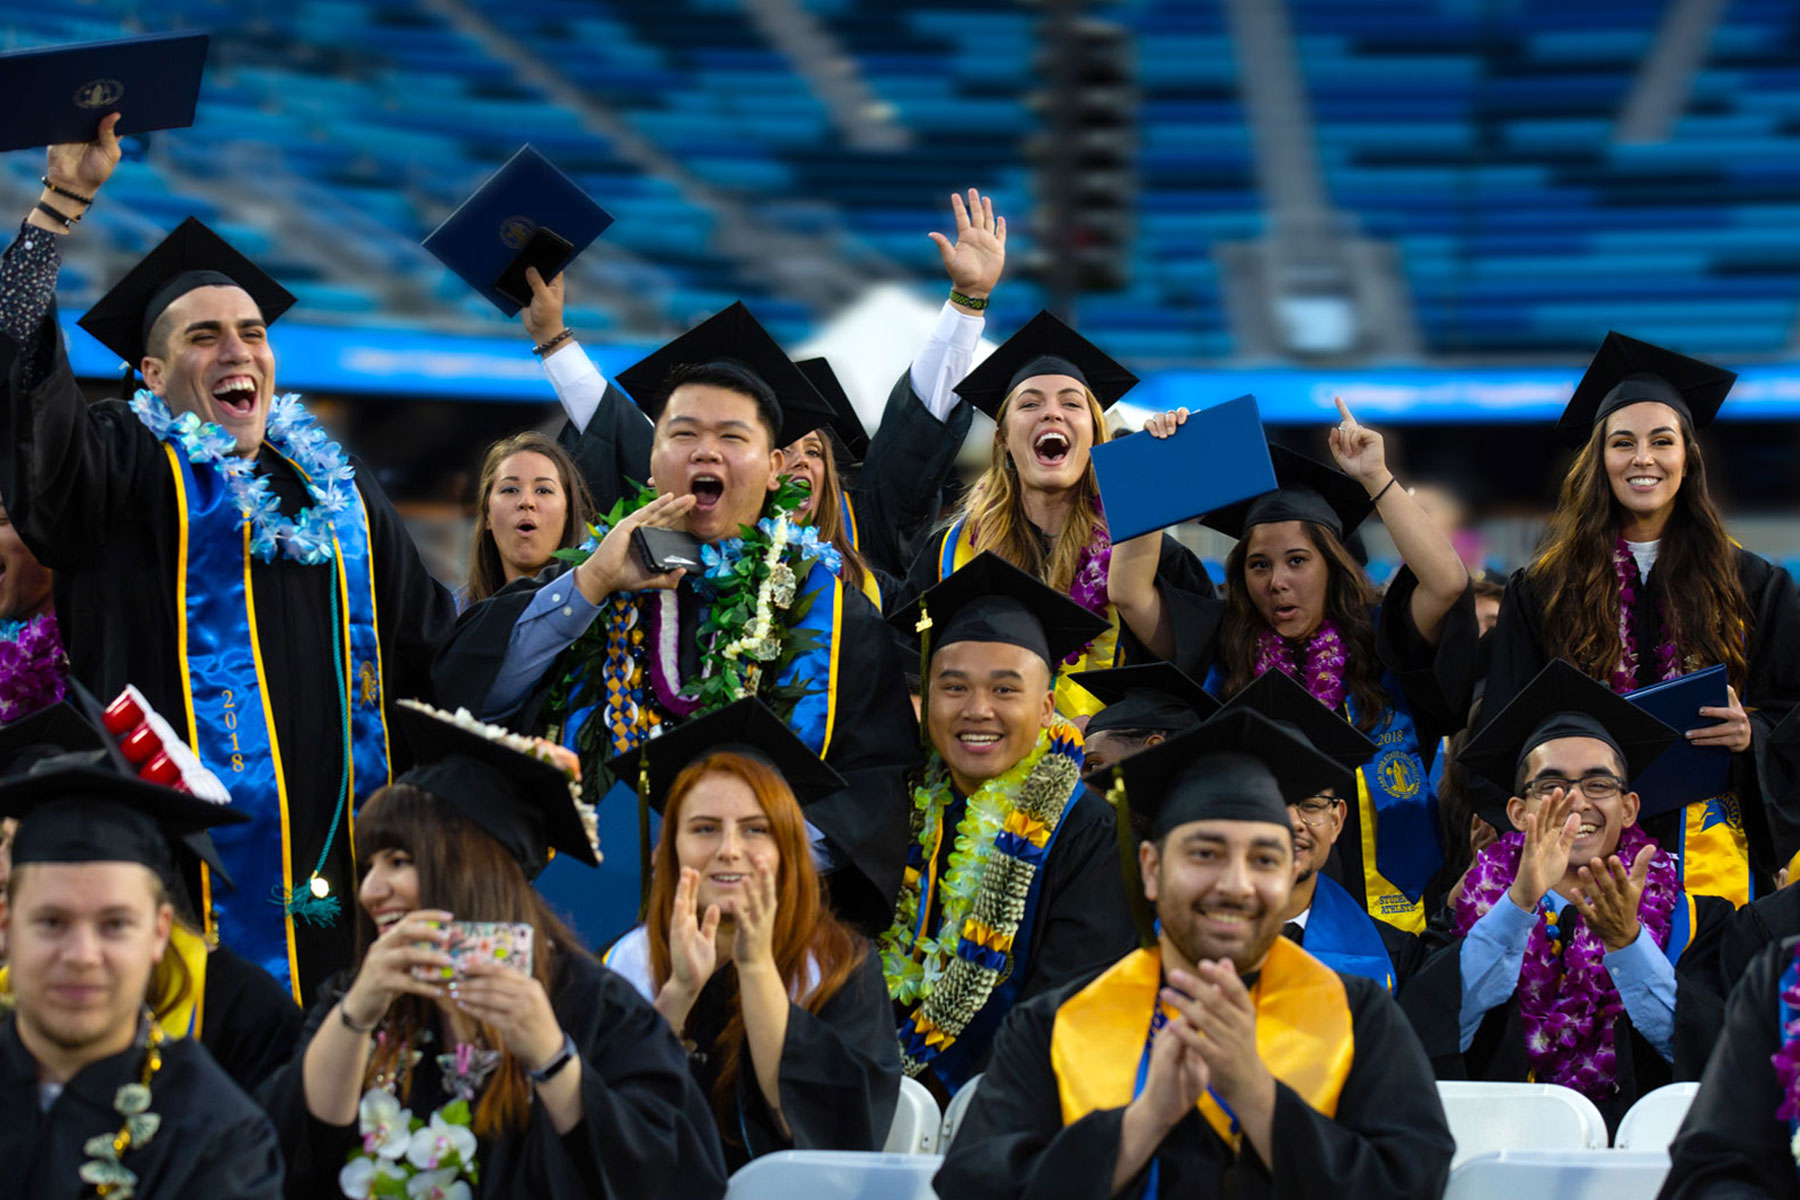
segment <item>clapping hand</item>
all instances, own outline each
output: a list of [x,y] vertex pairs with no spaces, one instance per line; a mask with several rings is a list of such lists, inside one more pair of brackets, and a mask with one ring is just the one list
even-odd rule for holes
[[716,936],[722,913],[718,905],[709,906],[702,920],[696,908],[700,874],[692,868],[682,868],[675,892],[668,934],[672,973],[656,997],[655,1006],[678,1032],[685,1026],[687,1013],[718,966]]
[[1648,869],[1656,851],[1655,845],[1646,845],[1640,849],[1628,871],[1617,854],[1603,861],[1597,857],[1580,869],[1580,884],[1571,898],[1587,924],[1600,939],[1609,953],[1621,950],[1636,940],[1641,927],[1638,915],[1639,905],[1646,883]]
[[1177,1013],[1156,1032],[1144,1087],[1132,1104],[1141,1106],[1156,1130],[1170,1130],[1195,1108],[1209,1086],[1210,1073],[1206,1057],[1202,1051],[1203,1037],[1185,1014]]
[[1272,1084],[1272,1076],[1260,1057],[1256,1041],[1256,1008],[1234,964],[1228,959],[1196,963],[1197,977],[1181,971],[1172,971],[1162,995],[1164,1002],[1173,1005],[1203,1035],[1198,1048],[1206,1063],[1211,1085],[1223,1100],[1234,1108],[1249,1101],[1256,1091]]
[[966,205],[961,195],[953,194],[951,200],[956,222],[956,240],[954,244],[943,234],[934,231],[928,235],[937,246],[953,289],[972,299],[986,298],[998,283],[1005,264],[1006,220],[995,215],[991,198],[980,195],[977,189],[970,188]]
[[1541,800],[1526,800],[1527,810],[1523,820],[1524,840],[1516,876],[1509,892],[1513,902],[1522,910],[1534,912],[1542,898],[1566,873],[1570,853],[1577,838],[1580,821],[1575,811],[1573,790],[1559,788]]
[[743,884],[742,893],[730,911],[735,927],[732,955],[740,970],[757,966],[773,966],[772,939],[778,908],[778,896],[775,871],[763,863],[755,863]]

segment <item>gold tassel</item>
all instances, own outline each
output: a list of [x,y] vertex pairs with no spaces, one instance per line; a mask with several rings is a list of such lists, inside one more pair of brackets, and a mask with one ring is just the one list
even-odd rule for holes
[[1128,801],[1121,770],[1114,766],[1112,783],[1105,798],[1114,811],[1121,867],[1125,888],[1141,949],[1150,949],[1157,944],[1153,921],[1142,886],[1142,877],[1130,817]]

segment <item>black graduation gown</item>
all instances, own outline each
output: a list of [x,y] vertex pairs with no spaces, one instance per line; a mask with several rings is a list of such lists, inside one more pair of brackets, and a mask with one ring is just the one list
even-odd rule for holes
[[1672,1166],[1658,1195],[1659,1200],[1789,1200],[1800,1198],[1800,1173],[1791,1149],[1788,1123],[1775,1117],[1783,1096],[1770,1059],[1782,1046],[1778,1004],[1782,976],[1791,960],[1796,939],[1790,937],[1759,952],[1731,996],[1724,1034],[1706,1066],[1698,1092],[1671,1147]]
[[[1760,887],[1800,849],[1800,742],[1791,723],[1778,734],[1775,729],[1800,700],[1800,595],[1787,571],[1744,549],[1736,548],[1736,567],[1751,613],[1746,650],[1747,678],[1740,699],[1749,714],[1754,742],[1748,752],[1734,756],[1733,787],[1739,801]],[[1536,588],[1521,569],[1510,580],[1491,639],[1493,644],[1480,725],[1500,711],[1549,662],[1542,633],[1545,610]],[[1655,599],[1664,584],[1663,575],[1654,566],[1647,581],[1645,601],[1634,606],[1634,638],[1640,649],[1638,687],[1656,682],[1654,656],[1646,650],[1661,643],[1663,632]],[[1678,811],[1644,822],[1645,828],[1665,846],[1674,846],[1682,818]]]
[[[162,446],[120,400],[87,405],[66,360],[53,306],[27,348],[0,334],[0,438],[0,495],[21,538],[54,573],[55,607],[74,675],[105,701],[133,683],[179,729],[185,708],[176,647],[177,498]],[[297,884],[303,882],[321,854],[338,802],[344,750],[339,713],[330,699],[339,689],[333,653],[331,570],[282,559],[251,564],[260,642],[288,788],[291,852]],[[368,467],[355,461],[356,482],[368,512],[386,703],[409,697],[429,697],[431,657],[455,616],[451,595],[427,573],[401,520]],[[352,954],[350,923],[341,918],[330,928],[295,922],[301,995],[312,995],[324,977],[348,964]],[[349,821],[342,821],[322,871],[340,901],[353,897],[357,881],[351,860]],[[310,502],[299,476],[266,446],[257,461],[288,514]],[[21,354],[39,354],[43,381],[29,392],[21,388]],[[263,892],[282,883],[279,877],[235,880],[242,890]],[[404,766],[402,740],[394,738],[395,773]]]
[[[1443,1191],[1455,1146],[1432,1083],[1429,1065],[1397,1007],[1380,985],[1357,976],[1343,976],[1352,1021],[1355,1055],[1333,1119],[1323,1115],[1278,1081],[1272,1140],[1279,1162],[1265,1165],[1247,1141],[1237,1157],[1197,1111],[1184,1118],[1163,1141],[1157,1155],[1160,1197],[1380,1197],[1384,1200],[1435,1200]],[[1096,1111],[1064,1127],[1057,1080],[1049,1056],[1057,1008],[1089,982],[1083,978],[1015,1009],[998,1037],[988,1068],[934,1185],[942,1197],[983,1197],[995,1200],[1054,1200],[1108,1196],[1118,1152],[1124,1108]],[[1120,1197],[1143,1197],[1148,1168],[1122,1190]]]
[[[122,1164],[137,1174],[136,1196],[143,1200],[275,1200],[282,1195],[283,1169],[275,1132],[267,1115],[225,1075],[201,1046],[188,1039],[170,1039],[162,1047],[163,1065],[151,1082],[151,1111],[161,1116],[161,1126],[149,1142],[124,1154]],[[95,1194],[77,1175],[88,1156],[83,1147],[90,1137],[115,1135],[123,1122],[113,1102],[120,1086],[140,1081],[146,1053],[140,1046],[88,1065],[69,1082],[47,1112],[40,1110],[37,1065],[18,1037],[13,1017],[0,1024],[0,1162],[0,1200],[74,1200]]]
[[[1530,1073],[1517,994],[1486,1014],[1466,1054],[1459,1051],[1462,986],[1460,955],[1462,939],[1452,933],[1447,913],[1435,918],[1425,936],[1426,952],[1399,1001],[1418,1034],[1438,1078],[1524,1082]],[[1719,1026],[1720,1000],[1711,983],[1711,964],[1716,958],[1721,935],[1734,910],[1728,901],[1705,895],[1695,897],[1694,929],[1677,965],[1672,1063],[1664,1059],[1624,1015],[1614,1025],[1618,1090],[1610,1099],[1597,1103],[1611,1132],[1637,1098],[1666,1083],[1699,1078]]]
[[608,381],[600,402],[585,428],[578,430],[572,421],[565,421],[556,440],[570,454],[587,485],[598,512],[603,513],[635,487],[648,481],[655,427],[624,393]]
[[[1078,979],[1087,979],[1133,950],[1137,936],[1122,878],[1113,810],[1096,790],[1084,784],[1067,809],[1045,862],[1036,911],[1021,953],[1015,944],[1015,970],[1026,973],[1014,1002],[1021,1003]],[[971,1047],[968,1033],[956,1043],[962,1051],[977,1050],[976,1065],[968,1074],[981,1070],[992,1046]],[[955,838],[946,836],[939,850],[938,879],[943,879]],[[947,809],[944,820],[950,829],[960,820],[966,802],[958,798]],[[927,928],[936,930],[941,914],[941,905],[934,900]],[[912,1008],[895,1007],[903,1029]],[[985,1008],[971,1023],[971,1030],[984,1024]]]
[[[526,1130],[478,1142],[479,1183],[472,1195],[499,1198],[531,1197],[535,1200],[697,1200],[724,1195],[725,1172],[711,1113],[689,1074],[682,1049],[662,1017],[623,979],[586,956],[562,955],[551,1005],[563,1029],[574,1039],[581,1058],[583,1124],[561,1137],[535,1097]],[[274,1120],[289,1171],[286,1196],[300,1200],[337,1194],[337,1175],[357,1141],[357,1125],[331,1126],[314,1118],[306,1108],[303,1086],[304,1049],[349,984],[347,974],[332,979],[308,1016],[299,1049],[259,1096]],[[441,1047],[434,1042],[415,1071],[407,1108],[426,1118],[449,1100],[434,1060]]]
[[[1394,972],[1394,994],[1397,996],[1426,955],[1424,944],[1419,936],[1399,929],[1389,923],[1370,918],[1382,941]],[[1305,928],[1289,936],[1298,945],[1305,946]]]
[[[894,1117],[901,1077],[900,1058],[879,954],[871,950],[817,1014],[791,1000],[779,1071],[781,1110],[792,1136],[781,1135],[756,1078],[747,1041],[742,1047],[735,1089],[735,1111],[729,1120],[721,1119],[720,1134],[728,1170],[734,1172],[754,1157],[784,1149],[880,1151]],[[697,1048],[689,1060],[697,1085],[709,1099],[723,1063],[709,1051],[736,1010],[736,970],[729,964],[708,980],[689,1015],[686,1034]]]
[[[829,877],[835,911],[871,934],[886,929],[904,869],[910,808],[905,776],[920,756],[918,732],[887,627],[865,595],[844,586],[836,688],[836,718],[831,743],[824,757],[848,782],[848,788],[808,804],[807,818],[825,834],[836,864],[854,864],[856,871],[834,871]],[[440,704],[481,711],[503,664],[514,625],[539,588],[573,568],[555,562],[535,577],[519,579],[463,613],[433,668]],[[566,653],[545,672],[522,707],[502,723],[526,733],[542,733],[541,711],[553,685],[565,670]],[[691,635],[678,640],[683,679],[698,674],[698,649]],[[689,588],[682,586],[683,633],[696,627],[697,607]],[[587,763],[583,770],[594,775],[602,796],[613,781],[597,764]]]
[[204,1008],[199,1040],[237,1086],[251,1095],[291,1057],[306,1015],[286,991],[262,969],[222,945],[208,953],[204,992]]

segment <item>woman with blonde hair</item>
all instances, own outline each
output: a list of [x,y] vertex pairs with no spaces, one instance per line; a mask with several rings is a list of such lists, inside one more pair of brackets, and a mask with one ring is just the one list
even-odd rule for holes
[[[989,465],[966,494],[954,518],[929,538],[908,572],[908,601],[988,550],[1110,622],[1107,630],[1064,663],[1075,671],[1113,668],[1152,639],[1154,627],[1123,623],[1107,589],[1112,546],[1089,452],[1108,439],[1105,412],[1137,383],[1136,377],[1046,310],[1032,319],[957,386],[958,394],[994,419],[996,426]],[[1194,555],[1166,534],[1160,537],[1154,584],[1212,596],[1213,585]],[[1104,706],[1063,672],[1056,683],[1057,709],[1072,718],[1087,718]]]
[[812,857],[802,803],[840,790],[845,783],[759,701],[749,698],[701,718],[613,761],[621,778],[638,778],[663,817],[645,923],[614,944],[605,961],[650,1000],[689,1047],[694,1075],[711,1099],[730,1170],[754,1157],[782,1149],[879,1150],[894,1115],[901,1062],[880,959],[866,939],[835,915]]
[[1771,778],[1769,757],[1794,754],[1770,734],[1800,696],[1800,597],[1788,572],[1734,543],[1710,494],[1697,432],[1710,425],[1736,378],[1735,374],[1618,333],[1609,333],[1557,425],[1558,434],[1577,454],[1537,554],[1509,583],[1495,628],[1483,711],[1498,712],[1551,660],[1561,658],[1621,694],[1722,663],[1730,686],[1725,705],[1700,707],[1686,732],[1689,744],[1731,752],[1730,790],[1643,821],[1646,830],[1678,858],[1687,891],[1723,896],[1742,906],[1800,849],[1800,798],[1763,784]]

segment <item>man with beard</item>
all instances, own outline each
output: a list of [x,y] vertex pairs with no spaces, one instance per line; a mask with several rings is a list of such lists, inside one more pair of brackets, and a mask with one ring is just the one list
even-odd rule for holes
[[0,1152],[8,1166],[0,1194],[54,1200],[109,1193],[158,1200],[186,1197],[273,1200],[281,1195],[283,1166],[269,1118],[223,1073],[197,1039],[165,1038],[163,1019],[184,993],[185,959],[169,945],[174,913],[162,881],[174,869],[170,840],[246,818],[238,811],[101,767],[72,767],[25,776],[0,787],[0,813],[20,818],[5,909],[15,1010],[0,1026]]
[[1401,999],[1441,1077],[1563,1084],[1588,1095],[1613,1129],[1636,1099],[1665,1082],[1698,1078],[1719,1022],[1719,996],[1707,985],[1718,939],[1733,910],[1727,900],[1683,892],[1673,861],[1638,825],[1639,797],[1628,785],[1681,735],[1564,661],[1553,661],[1464,748],[1461,762],[1511,794],[1504,811],[1488,820],[1511,831],[1477,855],[1455,904],[1426,935],[1430,952]]
[[1156,946],[1135,952],[1090,981],[1080,981],[1016,1008],[998,1040],[979,1095],[935,1182],[940,1195],[1027,1198],[1196,1195],[1437,1197],[1444,1188],[1454,1147],[1423,1053],[1397,1008],[1378,983],[1332,971],[1279,934],[1294,875],[1287,802],[1353,786],[1351,772],[1256,712],[1236,710],[1129,761],[1121,768],[1131,805],[1150,819],[1151,839],[1139,846],[1138,869],[1161,924]]
[[116,114],[103,121],[96,141],[49,148],[43,196],[0,262],[0,487],[19,537],[55,575],[56,609],[74,676],[99,695],[114,696],[135,683],[255,821],[220,832],[218,849],[239,891],[215,888],[205,872],[190,882],[207,930],[278,979],[297,1001],[349,958],[351,934],[339,905],[355,884],[350,842],[353,808],[390,778],[387,725],[392,699],[426,693],[431,655],[454,615],[450,595],[426,573],[412,540],[373,474],[345,455],[294,396],[277,396],[271,326],[295,300],[277,282],[192,217],[176,228],[81,319],[84,327],[144,378],[131,400],[88,404],[71,371],[55,310],[61,247],[120,161]]
[[[520,579],[466,611],[433,673],[441,700],[562,742],[580,754],[591,800],[598,801],[614,781],[603,765],[662,728],[756,693],[851,786],[807,808],[833,867],[832,894],[839,913],[871,928],[883,923],[901,879],[907,810],[902,777],[919,752],[892,641],[872,603],[831,571],[832,552],[812,529],[790,519],[792,498],[780,478],[780,448],[830,420],[831,411],[811,384],[743,305],[736,303],[620,374],[655,422],[651,470],[656,495],[629,499],[584,562],[555,563],[535,577]],[[657,570],[637,543],[671,532],[705,568]],[[639,804],[642,855],[648,854],[648,810]]]

